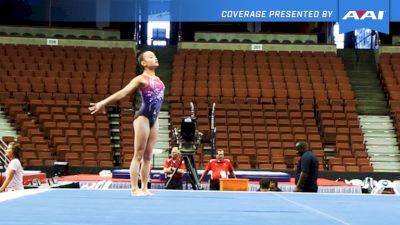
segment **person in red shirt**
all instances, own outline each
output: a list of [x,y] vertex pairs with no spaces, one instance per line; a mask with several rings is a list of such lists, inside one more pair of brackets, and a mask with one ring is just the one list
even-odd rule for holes
[[[173,147],[171,152],[171,156],[169,158],[164,161],[164,166],[163,170],[169,180],[172,174],[178,166],[179,165],[177,172],[176,172],[168,186],[164,187],[167,189],[177,189],[182,190],[183,188],[182,177],[186,169],[186,167],[185,163],[182,159],[180,150],[176,147]],[[180,166],[179,164],[181,162]]]
[[[226,178],[231,177],[236,178],[236,176],[234,173],[234,169],[232,164],[230,160],[224,158],[224,152],[222,149],[218,149],[217,152],[216,159],[211,159],[208,163],[203,174],[202,175],[199,180],[201,182],[206,175],[207,175],[210,170],[212,171],[210,182],[210,187],[209,185],[210,190],[220,190],[220,184],[219,180],[222,178]],[[228,175],[229,172],[229,177]]]

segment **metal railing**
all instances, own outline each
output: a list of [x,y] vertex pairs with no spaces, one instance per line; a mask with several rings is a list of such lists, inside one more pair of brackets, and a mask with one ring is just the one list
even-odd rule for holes
[[0,140],[0,164],[2,164],[6,166],[8,166],[9,162],[9,160],[6,156],[5,152],[7,148],[7,144],[1,139]]

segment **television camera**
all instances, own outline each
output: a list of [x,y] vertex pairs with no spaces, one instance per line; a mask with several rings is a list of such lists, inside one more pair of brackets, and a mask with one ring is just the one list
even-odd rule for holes
[[194,160],[194,155],[201,143],[203,137],[203,133],[199,132],[197,129],[197,119],[194,108],[194,104],[192,102],[190,103],[191,109],[191,115],[183,117],[182,119],[180,128],[174,128],[172,131],[172,141],[173,145],[178,147],[182,155],[181,160],[179,164],[175,169],[166,184],[166,187],[168,187],[172,179],[176,173],[180,165],[184,162],[187,168],[187,170],[193,190],[196,190],[201,188]]

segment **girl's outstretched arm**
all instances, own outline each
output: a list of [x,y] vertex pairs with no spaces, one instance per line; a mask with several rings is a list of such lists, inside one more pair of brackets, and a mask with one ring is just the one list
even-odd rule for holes
[[105,107],[109,104],[120,100],[135,91],[144,82],[142,76],[138,76],[136,77],[130,81],[130,83],[120,90],[103,100],[96,103],[90,103],[90,107],[88,109],[90,110],[91,114],[94,114],[100,111],[101,112],[105,113],[106,112]]

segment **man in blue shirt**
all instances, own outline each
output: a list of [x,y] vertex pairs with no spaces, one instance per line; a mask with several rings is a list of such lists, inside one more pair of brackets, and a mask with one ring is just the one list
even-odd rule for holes
[[308,147],[307,143],[301,141],[296,143],[296,148],[297,154],[301,157],[298,162],[297,167],[295,182],[296,186],[294,190],[296,192],[317,192],[318,190],[317,181],[318,177],[319,163],[317,158],[316,158]]

